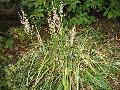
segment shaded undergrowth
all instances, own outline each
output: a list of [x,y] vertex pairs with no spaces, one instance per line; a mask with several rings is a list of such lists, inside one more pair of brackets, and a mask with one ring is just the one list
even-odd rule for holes
[[[114,88],[118,88],[119,82],[119,78],[117,78],[114,74],[118,72],[119,72],[120,66],[120,61],[119,48],[116,43],[113,39],[109,39],[105,34],[105,33],[98,29],[97,30],[91,29],[93,28],[81,29],[80,31],[73,35],[73,40],[72,40],[70,30],[67,28],[63,28],[63,30],[59,33],[61,34],[52,34],[51,39],[46,43],[38,44],[40,43],[33,44],[32,48],[30,51],[23,55],[23,57],[15,64],[9,64],[5,69],[5,70],[7,74],[6,76],[7,82],[9,86],[12,90],[18,90],[16,89],[23,90],[72,90],[70,89],[77,90],[83,89],[92,90],[96,90],[100,89],[109,90],[113,90]],[[110,80],[114,80],[116,84],[113,87],[110,81]]]

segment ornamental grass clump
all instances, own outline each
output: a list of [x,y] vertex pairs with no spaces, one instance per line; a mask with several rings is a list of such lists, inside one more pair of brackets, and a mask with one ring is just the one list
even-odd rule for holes
[[[108,77],[114,79],[116,78],[116,85],[119,85],[119,81],[113,74],[120,70],[119,61],[119,57],[117,52],[115,56],[114,53],[110,50],[116,49],[115,45],[114,45],[107,41],[100,42],[96,41],[94,37],[90,35],[90,30],[86,29],[88,30],[81,30],[78,34],[77,32],[75,37],[74,38],[72,46],[71,43],[71,38],[68,38],[72,35],[66,36],[65,37],[65,33],[59,36],[54,36],[54,38],[46,44],[40,45],[39,44],[39,43],[34,46],[36,47],[32,49],[24,55],[23,56],[15,65],[10,65],[6,68],[8,84],[14,90],[15,89],[24,90],[22,89],[31,90],[69,90],[74,89],[72,90],[89,89],[99,89],[112,90]],[[104,47],[102,42],[106,43]],[[112,57],[113,54],[115,57]],[[62,29],[65,30],[67,29]]]
[[[55,22],[57,18],[51,19],[49,23],[49,25],[51,33],[51,39],[46,43],[41,44],[39,43],[35,44],[31,50],[24,55],[23,56],[15,65],[10,65],[5,69],[7,74],[6,77],[7,78],[9,87],[13,90],[85,90],[83,89],[90,90],[111,90],[113,89],[109,81],[108,77],[115,78],[114,73],[120,70],[120,65],[117,63],[120,63],[120,58],[117,53],[115,55],[112,50],[117,48],[115,43],[113,43],[106,38],[105,35],[98,30],[94,30],[90,28],[80,30],[80,32],[76,32],[76,29],[74,25],[71,30],[66,27],[63,27],[62,22],[62,14],[59,18],[60,22],[58,26],[59,26],[59,30],[57,27],[58,32],[54,32],[56,31],[56,26]],[[118,86],[119,82],[116,77],[116,83]],[[103,36],[98,38],[99,35],[103,35]],[[54,12],[56,12],[54,8]],[[114,55],[115,57],[112,56]]]

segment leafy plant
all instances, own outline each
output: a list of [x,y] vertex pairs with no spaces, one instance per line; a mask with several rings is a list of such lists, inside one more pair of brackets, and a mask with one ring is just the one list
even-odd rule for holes
[[[108,7],[106,8],[105,6],[105,10],[104,15],[108,17],[109,19],[114,18],[116,18],[120,16],[120,5],[119,7],[120,3],[119,0],[110,0],[109,3]],[[107,1],[108,0],[106,0],[106,1]],[[108,3],[107,2],[107,4],[108,4]]]
[[7,39],[5,48],[6,47],[7,48],[13,48],[14,42],[12,38],[8,38],[10,39]]
[[[61,13],[64,15],[64,19],[63,23],[66,25],[76,25],[87,24],[91,24],[91,23],[96,21],[96,17],[94,16],[93,15],[93,14],[97,12],[99,12],[97,13],[102,12],[102,15],[103,13],[105,17],[106,15],[109,19],[114,18],[116,18],[120,16],[119,11],[120,13],[119,4],[119,0],[109,0],[111,1],[105,0],[106,1],[102,0],[73,0],[75,1],[71,0],[64,0],[63,4],[64,6],[63,12],[65,13]],[[22,0],[22,5],[24,6],[26,11],[28,11],[29,19],[32,23],[36,23],[38,27],[42,26],[43,24],[47,24],[48,11],[50,11],[51,10],[53,5],[52,4],[52,3],[49,3],[53,1],[54,3],[53,3],[55,7],[57,8],[58,12],[59,15],[59,9],[60,9],[59,5],[61,1],[59,0],[52,0],[52,1],[50,0]],[[94,10],[96,12],[94,12],[90,12]],[[91,13],[93,13],[92,15],[91,16]]]
[[[104,33],[99,30],[95,30],[91,28],[88,28],[80,30],[80,32],[76,32],[75,27],[77,25],[91,23],[96,19],[94,17],[89,15],[89,13],[91,9],[101,10],[105,9],[102,6],[104,2],[101,0],[99,2],[90,0],[83,1],[65,0],[63,3],[64,8],[66,8],[66,11],[64,12],[65,16],[61,18],[61,13],[59,13],[59,6],[60,1],[58,0],[57,0],[51,4],[50,5],[50,1],[34,0],[27,0],[23,1],[23,5],[25,5],[25,8],[29,7],[28,10],[30,10],[29,15],[32,24],[35,20],[35,24],[37,24],[37,27],[41,26],[40,22],[44,22],[41,20],[47,20],[47,17],[49,17],[48,13],[50,12],[51,16],[50,14],[52,24],[49,23],[49,27],[50,31],[51,37],[46,43],[42,42],[36,43],[32,46],[31,50],[24,55],[15,65],[9,64],[10,65],[5,68],[6,73],[6,78],[10,89],[15,90],[71,90],[90,89],[97,90],[101,89],[106,90],[112,90],[112,85],[111,87],[108,76],[109,77],[115,78],[114,73],[119,71],[120,67],[118,54],[114,51],[116,44],[111,41],[105,37]],[[56,32],[56,24],[54,18],[52,18],[52,14],[53,16],[57,13],[53,11],[56,10],[58,15],[59,15],[61,20],[60,23],[57,28],[60,31]],[[72,31],[71,29],[67,27],[69,26],[73,27]],[[54,10],[51,10],[51,8],[54,8]],[[117,80],[116,78],[116,82],[120,82]],[[54,3],[54,7],[52,6]]]
[[[114,58],[109,56],[111,53],[108,51],[106,51],[107,47],[110,48],[108,41],[98,42],[99,38],[96,40],[94,36],[95,35],[91,30],[93,29],[88,29],[80,31],[75,37],[74,44],[72,45],[70,44],[69,33],[67,37],[67,35],[64,31],[67,29],[68,28],[63,29],[63,33],[60,35],[53,34],[52,40],[48,42],[50,43],[40,45],[36,43],[35,48],[34,48],[29,52],[24,55],[15,65],[10,65],[10,66],[6,68],[8,84],[11,88],[12,90],[16,89],[23,90],[23,89],[30,90],[34,89],[37,90],[63,90],[68,90],[75,89],[79,90],[80,88],[84,88],[88,89],[88,88],[96,90],[97,89],[107,89],[112,90],[112,88],[109,83],[107,79],[109,79],[106,77],[110,76],[116,72],[109,72],[113,69],[117,72],[119,69],[119,65],[114,64],[117,62]],[[103,43],[108,43],[106,47],[103,46],[102,47]],[[102,51],[98,50],[102,49]]]

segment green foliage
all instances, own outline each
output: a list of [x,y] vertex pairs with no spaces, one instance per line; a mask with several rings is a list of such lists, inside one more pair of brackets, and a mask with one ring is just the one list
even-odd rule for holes
[[34,22],[39,26],[40,25],[44,25],[42,24],[47,23],[45,21],[47,14],[49,8],[50,11],[50,4],[49,6],[50,1],[46,2],[45,0],[22,0],[22,3],[24,7],[25,5],[25,9],[29,11],[27,12],[28,14],[29,20],[30,18],[31,23],[35,23]]
[[[96,12],[103,12],[104,16],[107,16],[109,19],[119,17],[120,15],[120,8],[119,4],[120,4],[119,0],[104,0],[106,1],[102,0],[64,0],[63,4],[64,6],[63,10],[64,18],[64,22],[63,20],[64,25],[68,25],[73,26],[71,25],[91,24],[91,23],[96,21],[96,17],[95,16],[91,16],[95,13],[96,15]],[[47,23],[48,11],[50,11],[51,10],[53,6],[51,2],[54,1],[54,5],[58,10],[59,11],[60,7],[59,5],[61,1],[62,0],[22,0],[22,3],[29,16],[28,16],[30,21],[33,23],[34,22],[36,23],[38,27],[42,25]],[[95,10],[95,12],[90,12],[93,10]],[[92,15],[89,14],[93,13],[92,14]],[[59,16],[59,12],[58,13]]]
[[21,43],[25,42],[29,42],[30,41],[30,37],[25,31],[23,27],[15,27],[17,28],[12,28],[10,31],[10,32],[14,39],[18,41],[19,42],[23,42]]
[[14,42],[15,41],[11,38],[8,38],[6,42],[6,46],[4,47],[9,48],[13,48]]
[[[30,44],[30,37],[28,37],[28,36],[25,32],[24,28],[20,27],[19,28],[17,27],[15,28],[11,28],[7,34],[6,35],[5,33],[6,37],[0,37],[0,90],[10,90],[12,89],[8,88],[8,84],[9,84],[6,79],[5,74],[6,76],[6,73],[4,69],[4,67],[5,67],[11,63],[16,62],[14,61],[18,58],[15,56],[15,58],[14,58],[14,54],[13,53],[15,49],[16,51],[16,46],[18,49],[20,45],[24,44],[22,45],[24,45],[28,43],[29,42]],[[17,46],[16,43],[18,44],[19,42],[19,46]],[[13,57],[14,59],[13,61]]]
[[[118,71],[120,66],[114,63],[116,63],[117,62],[114,57],[110,57],[112,54],[109,50],[115,46],[104,39],[105,38],[104,33],[100,32],[98,29],[96,34],[96,30],[90,29],[81,30],[80,32],[76,34],[75,38],[74,43],[75,44],[71,45],[70,40],[70,33],[65,33],[65,30],[69,31],[71,31],[64,27],[62,31],[59,35],[55,34],[52,35],[52,39],[48,43],[39,45],[39,43],[35,45],[35,46],[32,50],[27,53],[14,65],[9,65],[5,70],[7,74],[6,77],[7,78],[9,87],[13,90],[75,90],[79,90],[84,88],[87,89],[89,88],[95,90],[103,89],[106,90],[112,90],[112,89],[107,79],[108,76],[112,76],[115,72],[109,72],[115,69],[114,71]],[[103,34],[103,37],[97,38],[100,34]],[[100,38],[102,38],[103,40],[99,42]],[[102,44],[107,43],[105,46]]]
[[[80,30],[77,34],[72,36],[71,30],[67,27],[75,25],[76,26],[90,24],[95,21],[96,17],[89,13],[93,10],[99,12],[103,12],[106,17],[111,18],[115,18],[119,16],[119,13],[116,12],[120,10],[115,6],[120,6],[116,3],[119,3],[118,0],[110,0],[110,2],[101,0],[64,0],[63,5],[63,13],[64,15],[63,20],[60,25],[63,24],[64,27],[60,27],[61,31],[58,31],[58,33],[52,31],[56,31],[54,26],[50,31],[52,32],[50,40],[45,43],[34,43],[30,51],[23,55],[18,62],[14,64],[10,64],[4,68],[5,71],[7,82],[8,87],[12,90],[78,90],[83,89],[90,90],[88,89],[95,90],[112,90],[112,86],[109,81],[108,77],[115,78],[114,74],[119,71],[120,67],[119,62],[120,58],[118,54],[119,50],[115,43],[109,40],[102,31],[98,29],[96,30],[89,28]],[[22,3],[25,9],[28,14],[29,19],[33,25],[35,24],[39,28],[45,24],[47,24],[47,19],[51,13],[51,19],[53,14],[52,10],[53,6],[57,9],[57,13],[60,17],[60,0],[22,0]],[[26,39],[28,40],[27,34],[25,33],[23,29],[15,28],[13,30],[13,34],[16,38],[22,42]],[[12,38],[9,38],[6,42],[6,47],[9,48],[11,47],[13,43]],[[2,54],[0,58],[7,60]],[[55,1],[52,6],[52,1]],[[71,37],[75,40],[72,41]],[[120,82],[117,80],[116,78],[116,82]]]
[[[4,67],[8,65],[10,62],[10,58],[6,55],[4,53],[4,49],[8,43],[7,42],[6,40],[9,40],[3,37],[0,37],[0,90],[7,90],[8,89],[7,82],[6,77],[5,79],[5,74],[6,74],[4,70]],[[11,46],[13,45],[8,44]],[[10,48],[10,47],[9,46],[9,48]]]
[[[104,9],[106,10],[105,11],[104,15],[108,17],[109,19],[114,18],[120,17],[120,1],[118,0],[110,0],[109,5],[109,7]],[[108,0],[106,0],[106,1],[107,1]]]

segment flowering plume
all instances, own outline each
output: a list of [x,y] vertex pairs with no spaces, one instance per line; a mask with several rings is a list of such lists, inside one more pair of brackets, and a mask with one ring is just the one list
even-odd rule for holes
[[24,29],[27,34],[32,34],[30,24],[27,18],[27,13],[26,15],[24,11],[21,7],[21,14],[19,13],[21,25],[22,23],[24,25]]

